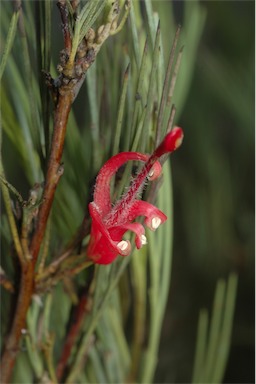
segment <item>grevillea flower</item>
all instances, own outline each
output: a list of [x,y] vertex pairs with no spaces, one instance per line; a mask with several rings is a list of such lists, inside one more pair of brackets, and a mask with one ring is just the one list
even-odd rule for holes
[[[96,181],[93,200],[89,205],[89,210],[92,220],[91,233],[87,253],[88,257],[96,263],[101,264],[108,264],[114,261],[118,255],[125,256],[130,254],[132,247],[130,241],[122,238],[126,231],[131,231],[135,233],[135,245],[139,250],[147,241],[144,226],[134,220],[141,215],[145,217],[144,222],[147,227],[154,231],[163,223],[167,220],[167,216],[152,204],[138,199],[139,194],[142,190],[146,180],[155,180],[161,173],[161,166],[158,160],[163,154],[170,153],[180,146],[183,138],[183,132],[181,128],[175,127],[166,135],[164,139],[151,156],[146,155],[138,152],[123,152],[116,155],[109,159],[103,166],[99,172]],[[145,163],[142,169],[139,173],[133,180],[129,188],[122,198],[112,205],[110,193],[110,185],[111,179],[122,165],[128,161],[140,161]]]

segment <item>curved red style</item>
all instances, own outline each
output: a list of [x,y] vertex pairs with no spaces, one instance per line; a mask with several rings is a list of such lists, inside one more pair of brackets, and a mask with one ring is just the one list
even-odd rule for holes
[[[153,205],[144,201],[138,200],[138,195],[142,190],[146,179],[153,180],[157,178],[161,173],[161,166],[158,160],[163,154],[170,153],[177,149],[181,145],[183,138],[183,133],[182,129],[178,127],[174,127],[167,135],[151,156],[146,155],[138,152],[123,152],[116,155],[109,159],[103,166],[99,172],[96,181],[93,201],[89,205],[89,210],[92,220],[91,233],[87,253],[88,257],[95,263],[102,264],[108,264],[113,262],[118,255],[125,256],[129,255],[132,249],[130,241],[122,239],[125,232],[130,231],[135,232],[135,245],[139,250],[147,241],[144,226],[139,223],[133,221],[139,216],[145,216],[144,224],[154,231],[163,223],[167,220],[167,216],[161,211]],[[145,163],[139,174],[135,177],[125,195],[113,205],[111,204],[110,187],[111,179],[123,164],[130,160],[137,161],[141,161]]]

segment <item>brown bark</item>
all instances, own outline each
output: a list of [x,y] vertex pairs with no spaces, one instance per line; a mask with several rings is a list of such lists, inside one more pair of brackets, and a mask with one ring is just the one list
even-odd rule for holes
[[36,263],[48,220],[58,182],[63,171],[61,164],[61,160],[63,151],[67,122],[73,99],[73,94],[71,89],[69,91],[59,95],[58,103],[56,107],[54,123],[54,129],[50,155],[47,171],[43,196],[43,200],[39,211],[37,225],[31,243],[30,250],[31,260],[26,260],[21,267],[21,279],[19,293],[14,317],[10,332],[7,338],[4,351],[1,362],[1,383],[10,383],[12,371],[14,367],[17,355],[19,351],[19,344],[23,329],[26,329],[26,316],[34,290],[34,275]]

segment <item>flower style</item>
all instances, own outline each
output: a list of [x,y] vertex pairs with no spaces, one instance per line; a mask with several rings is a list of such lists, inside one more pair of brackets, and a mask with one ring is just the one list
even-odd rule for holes
[[[109,159],[103,166],[99,172],[96,181],[93,201],[89,205],[89,211],[92,219],[91,234],[87,252],[88,257],[95,263],[102,264],[108,264],[113,262],[118,255],[125,256],[129,255],[132,249],[130,241],[122,238],[126,231],[131,231],[135,233],[135,244],[138,250],[147,242],[143,225],[133,221],[139,216],[145,216],[145,225],[149,228],[154,231],[163,223],[167,220],[167,216],[161,211],[153,205],[145,201],[138,200],[138,195],[142,190],[146,180],[153,180],[160,176],[161,172],[161,166],[158,160],[163,154],[171,153],[181,145],[183,138],[183,133],[182,129],[178,127],[174,127],[167,135],[151,156],[146,155],[138,152],[122,152]],[[135,177],[127,191],[121,199],[112,206],[110,194],[110,183],[112,178],[123,164],[130,160],[135,161],[141,161],[145,163],[139,174]]]

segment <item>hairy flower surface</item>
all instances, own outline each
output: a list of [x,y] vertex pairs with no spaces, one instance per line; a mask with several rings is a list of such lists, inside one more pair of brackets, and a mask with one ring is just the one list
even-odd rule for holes
[[[118,255],[125,256],[130,254],[132,247],[130,241],[123,239],[123,235],[128,231],[135,232],[135,245],[139,250],[147,241],[144,226],[134,220],[140,216],[145,217],[144,222],[147,227],[154,231],[163,223],[167,220],[167,216],[152,204],[138,199],[139,194],[142,190],[146,180],[153,180],[160,176],[161,172],[161,166],[158,160],[163,154],[171,153],[181,145],[183,137],[183,133],[182,129],[178,127],[174,127],[167,135],[151,156],[146,155],[138,152],[122,152],[109,159],[103,166],[99,172],[96,181],[93,201],[89,205],[89,210],[92,220],[91,233],[87,253],[88,257],[96,263],[101,264],[108,264],[113,262]],[[110,187],[111,179],[122,165],[128,161],[140,161],[145,163],[140,173],[133,180],[129,188],[122,198],[112,205],[110,193]]]

